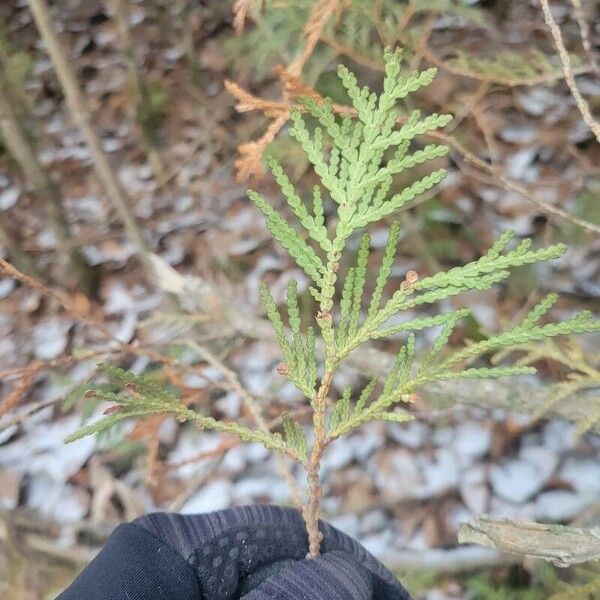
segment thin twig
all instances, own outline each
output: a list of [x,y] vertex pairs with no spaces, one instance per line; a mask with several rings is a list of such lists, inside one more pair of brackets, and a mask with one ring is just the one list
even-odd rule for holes
[[565,210],[551,204],[537,197],[533,194],[524,186],[512,180],[497,168],[491,165],[468,150],[454,137],[439,131],[427,132],[426,136],[442,140],[462,155],[464,159],[489,174],[499,182],[504,188],[515,192],[534,204],[544,212],[552,216],[564,219],[589,231],[597,234],[600,233],[600,226],[580,218]]
[[333,380],[333,372],[330,368],[323,375],[316,398],[313,413],[313,426],[315,438],[310,456],[306,466],[308,494],[308,501],[303,511],[303,515],[306,525],[309,541],[309,550],[308,557],[315,558],[319,555],[321,542],[323,537],[319,529],[319,517],[322,493],[322,487],[320,479],[320,470],[322,457],[327,447],[331,441],[328,437],[325,427],[325,414],[329,393]]
[[577,86],[570,57],[565,47],[561,31],[555,20],[550,8],[548,0],[540,0],[541,5],[545,21],[549,28],[557,48],[562,66],[566,82],[573,96],[584,121],[594,134],[600,144],[600,122],[596,121],[592,115],[588,104],[581,94]]
[[2,417],[17,406],[25,395],[43,367],[42,363],[37,362],[30,365],[28,371],[15,386],[13,390],[0,405],[0,417]]
[[8,256],[18,267],[22,271],[30,275],[40,278],[42,277],[34,263],[25,251],[21,247],[19,242],[9,230],[5,226],[2,220],[0,220],[0,246],[4,248]]
[[600,74],[600,64],[598,64],[597,56],[592,44],[590,34],[590,27],[580,0],[571,0],[571,4],[573,5],[575,17],[578,23],[580,30],[582,45],[593,67],[597,74]]

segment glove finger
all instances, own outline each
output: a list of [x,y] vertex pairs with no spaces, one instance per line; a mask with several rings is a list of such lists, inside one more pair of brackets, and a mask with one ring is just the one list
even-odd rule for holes
[[242,597],[242,600],[371,600],[373,595],[372,579],[370,573],[348,554],[342,551],[332,551],[314,560],[306,560],[298,561],[286,567],[268,579],[257,588]]

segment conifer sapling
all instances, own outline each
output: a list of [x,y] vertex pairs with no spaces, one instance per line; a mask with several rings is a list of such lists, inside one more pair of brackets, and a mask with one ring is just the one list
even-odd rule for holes
[[[260,193],[249,191],[250,200],[261,210],[272,235],[310,279],[316,325],[302,323],[296,282],[289,283],[285,320],[265,283],[260,287],[260,294],[284,358],[277,372],[289,379],[302,393],[312,409],[312,431],[307,435],[301,424],[283,415],[282,432],[268,433],[205,416],[184,405],[175,395],[143,377],[110,366],[106,369],[124,385],[135,386],[135,393],[98,393],[103,399],[115,402],[120,409],[75,433],[71,439],[104,430],[126,419],[168,412],[201,428],[233,434],[244,440],[260,443],[304,466],[307,476],[307,496],[303,509],[309,540],[309,558],[319,555],[321,536],[318,525],[321,494],[320,467],[324,452],[332,442],[367,422],[377,420],[404,422],[413,418],[403,407],[420,387],[438,380],[468,378],[495,378],[536,372],[531,366],[470,367],[477,357],[545,338],[600,330],[600,324],[586,311],[563,323],[542,323],[542,319],[558,298],[550,293],[515,326],[454,351],[448,351],[448,341],[458,322],[469,314],[468,308],[391,323],[392,317],[424,305],[431,305],[471,290],[486,290],[508,277],[513,268],[558,258],[567,249],[561,244],[533,250],[529,238],[513,244],[513,232],[505,232],[479,260],[422,279],[411,270],[388,298],[384,292],[390,280],[401,229],[397,223],[392,224],[380,265],[373,281],[367,277],[371,238],[364,230],[408,206],[415,198],[437,185],[446,175],[445,169],[436,169],[395,193],[390,192],[396,175],[444,156],[448,150],[444,145],[431,144],[414,150],[413,139],[445,126],[452,116],[435,114],[423,116],[415,109],[400,125],[396,105],[408,95],[432,83],[437,69],[409,73],[401,69],[401,51],[385,52],[385,75],[381,95],[359,87],[355,76],[342,65],[337,73],[352,103],[355,117],[336,115],[332,101],[303,100],[303,109],[319,123],[311,132],[301,111],[292,112],[291,134],[301,146],[320,181],[308,202],[300,195],[277,160],[268,164],[295,218],[291,224]],[[402,334],[404,341],[386,378],[370,380],[356,396],[349,385],[338,399],[332,398],[332,385],[336,372],[347,356],[369,342]],[[415,336],[427,328],[440,329],[430,349],[415,362]],[[350,238],[362,232],[354,265],[344,271]]]

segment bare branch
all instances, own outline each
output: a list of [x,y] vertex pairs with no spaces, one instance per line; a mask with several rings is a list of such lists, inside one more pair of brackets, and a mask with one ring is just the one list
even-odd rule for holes
[[[594,70],[598,74],[600,74],[600,68],[595,51],[593,47],[590,35],[590,28],[581,0],[571,0],[571,4],[573,5],[575,17],[579,25],[583,47],[588,56]],[[595,10],[593,6],[591,10]]]
[[567,567],[571,565],[600,559],[600,525],[593,528],[579,528],[530,522],[519,522],[482,515],[461,526],[458,535],[458,543],[473,543],[496,549],[500,551],[523,555],[548,561],[559,567]]
[[556,22],[550,8],[548,0],[540,0],[541,5],[545,21],[549,28],[557,48],[565,76],[566,82],[573,96],[584,121],[594,134],[600,144],[600,122],[596,121],[592,115],[588,104],[581,94],[577,86],[570,57],[565,47],[561,31]]
[[156,145],[153,132],[144,114],[150,110],[150,104],[147,86],[141,74],[137,63],[134,45],[131,36],[130,27],[129,0],[111,0],[113,7],[122,48],[122,53],[126,62],[129,78],[129,84],[133,98],[135,118],[141,131],[142,141],[150,164],[157,181],[162,182],[166,177],[165,166],[161,155]]

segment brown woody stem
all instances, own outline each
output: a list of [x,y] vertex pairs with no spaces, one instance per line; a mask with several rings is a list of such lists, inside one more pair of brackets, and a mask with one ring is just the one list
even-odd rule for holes
[[329,370],[323,375],[316,399],[313,420],[315,439],[306,467],[307,476],[308,499],[303,511],[303,517],[305,521],[308,535],[309,551],[307,558],[317,558],[320,553],[320,546],[323,536],[319,529],[319,515],[322,490],[320,479],[320,467],[323,454],[330,441],[325,428],[325,411],[327,403],[327,399],[333,378],[333,371]]

